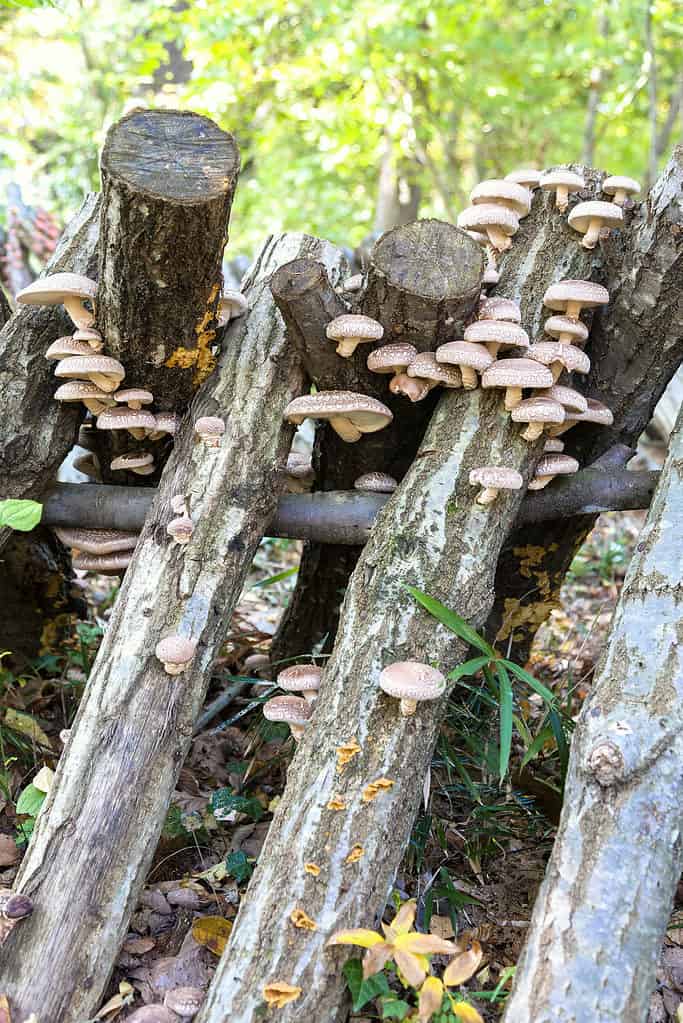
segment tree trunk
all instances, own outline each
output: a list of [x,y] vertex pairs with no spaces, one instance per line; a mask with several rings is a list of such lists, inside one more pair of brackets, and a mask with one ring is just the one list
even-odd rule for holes
[[[16,1023],[35,1011],[42,1019],[70,1023],[92,1016],[100,1000],[152,858],[170,798],[191,739],[193,722],[201,707],[211,671],[253,555],[275,508],[280,466],[291,440],[291,429],[282,424],[282,409],[300,390],[303,378],[268,289],[270,276],[280,264],[298,255],[319,256],[323,246],[304,235],[285,235],[267,242],[245,286],[251,312],[230,326],[217,372],[202,388],[184,422],[120,592],[78,712],[76,722],[17,881],[17,888],[32,897],[36,910],[0,949],[0,972]],[[156,642],[171,633],[198,641],[192,666],[177,678],[167,675],[154,654]],[[185,495],[195,528],[188,546],[174,545],[166,532],[172,496]],[[202,415],[220,416],[227,428],[218,449],[197,440],[192,424]]]
[[1,285],[0,286],[0,330],[6,324],[12,315],[12,311],[7,297]]
[[612,625],[610,639],[573,739],[563,812],[551,859],[535,906],[525,951],[518,965],[515,984],[504,1018],[506,1023],[546,1023],[575,1020],[609,1023],[645,1021],[655,980],[655,966],[683,863],[681,806],[683,802],[683,725],[681,633],[683,626],[682,556],[683,516],[683,416],[682,412],[643,532],[628,569]]
[[[576,381],[574,386],[608,405],[614,412],[613,427],[595,429],[579,425],[566,434],[567,451],[589,465],[617,442],[632,447],[650,420],[656,404],[683,359],[683,209],[680,198],[683,181],[683,147],[679,147],[644,203],[628,214],[624,231],[612,235],[593,252],[594,273],[610,291],[610,303],[595,316],[587,350],[593,363],[585,382]],[[536,631],[559,601],[559,593],[567,569],[598,517],[593,514],[513,530],[505,543],[498,568],[496,586],[496,603],[486,629],[490,638],[505,646],[512,640],[512,658],[524,664]]]
[[[476,503],[469,470],[490,463],[517,468],[528,481],[544,441],[527,444],[505,410],[500,396],[479,389],[472,392],[447,392],[441,397],[418,454],[401,485],[381,514],[354,572],[344,602],[338,634],[313,717],[289,771],[288,780],[228,946],[196,1023],[253,1023],[264,1010],[264,986],[279,980],[302,989],[299,997],[277,1013],[281,1023],[307,1019],[341,1023],[347,1013],[341,964],[346,953],[324,948],[332,933],[340,928],[370,925],[382,910],[409,837],[433,751],[446,698],[421,706],[413,717],[402,717],[396,701],[380,692],[377,676],[386,665],[406,658],[437,663],[446,672],[465,655],[465,645],[416,605],[404,588],[411,583],[449,606],[477,628],[485,621],[492,603],[495,566],[508,525],[521,505],[524,490],[507,492],[486,508]],[[568,232],[565,221],[539,197],[543,210],[534,227],[526,229],[503,263],[501,291],[520,300],[525,326],[534,330],[541,316],[541,298],[550,282],[565,276],[588,276],[591,257]],[[394,336],[402,325],[428,321],[428,283],[411,308],[407,297],[393,301],[393,288],[386,285],[387,335]],[[317,924],[314,931],[295,926],[290,915],[300,908]],[[402,250],[397,246],[395,268],[384,266],[388,283],[401,275]],[[359,747],[347,768],[340,771],[340,747]],[[391,786],[371,800],[367,785],[386,778]],[[345,805],[340,811],[327,807],[335,796]],[[304,869],[309,862],[321,868],[318,877]],[[439,273],[435,244],[429,266]],[[454,284],[458,279],[451,260],[446,266]]]

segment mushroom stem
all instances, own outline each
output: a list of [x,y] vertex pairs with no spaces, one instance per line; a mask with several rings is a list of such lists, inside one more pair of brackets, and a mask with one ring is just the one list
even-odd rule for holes
[[400,701],[400,713],[404,716],[411,716],[415,713],[417,706],[417,701],[409,698],[402,698]]
[[95,315],[87,309],[84,300],[75,296],[65,296],[63,300],[63,304],[68,314],[77,328],[83,329],[94,326],[95,320]]
[[599,239],[600,230],[602,226],[602,222],[601,218],[590,218],[588,229],[582,238],[582,246],[588,249],[594,249]]
[[569,345],[574,345],[583,349],[585,342],[569,333],[560,333],[557,339],[560,344]]
[[427,383],[424,379],[416,377],[410,377],[405,373],[399,373],[392,378],[389,385],[389,388],[392,394],[400,394],[409,398],[414,403],[423,400],[429,392],[429,388]]
[[566,316],[577,321],[580,317],[580,314],[583,307],[581,301],[575,300],[568,300],[566,307]]
[[292,736],[296,742],[300,741],[304,733],[305,725],[290,724],[290,729]]
[[626,190],[618,188],[615,192],[612,198],[612,202],[618,206],[623,207],[629,193]]
[[355,443],[361,439],[362,434],[353,424],[348,418],[341,416],[335,416],[329,418],[329,423],[336,433],[347,443]]
[[109,392],[115,391],[119,385],[119,381],[105,374],[93,372],[94,373],[87,373],[88,379],[102,390]]
[[522,400],[522,387],[517,387],[509,386],[506,388],[505,395],[504,406],[507,411],[511,411],[519,405]]
[[349,337],[339,340],[336,350],[337,354],[344,358],[348,358],[353,355],[359,343],[358,339]]
[[552,427],[548,432],[549,437],[555,438],[561,435],[570,429],[575,425],[576,421],[571,419],[565,419],[564,423]]
[[483,506],[486,506],[494,502],[499,492],[497,488],[487,487],[481,490],[476,499],[476,503]]
[[95,398],[86,398],[82,402],[93,415],[98,415],[105,410],[107,406]]
[[556,383],[559,379],[561,375],[564,368],[562,362],[558,361],[551,363],[550,368],[553,377],[553,381]]
[[486,268],[491,270],[497,271],[496,255],[496,251],[491,245],[487,244],[485,248],[487,264],[486,262]]
[[528,489],[536,491],[545,488],[555,477],[551,475],[547,476],[538,476],[531,480],[528,485]]
[[464,389],[469,390],[476,389],[478,382],[476,371],[472,367],[460,365],[460,370]]
[[490,224],[486,229],[487,235],[495,251],[500,252],[508,251],[512,244],[512,239],[499,228]]
[[500,347],[500,343],[496,342],[487,342],[485,345],[490,355],[496,360]]
[[522,434],[522,437],[527,441],[532,442],[538,439],[543,432],[544,426],[544,422],[535,422],[529,424]]
[[555,205],[562,213],[567,209],[568,203],[568,198],[569,190],[568,186],[559,185],[556,189],[556,198]]
[[127,430],[136,440],[143,440],[147,435],[147,431],[143,428],[132,427]]
[[168,675],[175,676],[182,674],[187,666],[187,664],[169,663],[164,662],[163,665],[165,671]]

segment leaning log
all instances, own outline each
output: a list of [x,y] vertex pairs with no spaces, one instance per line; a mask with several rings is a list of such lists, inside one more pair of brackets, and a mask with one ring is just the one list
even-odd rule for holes
[[655,979],[655,966],[683,865],[681,806],[683,802],[683,658],[680,645],[683,626],[683,473],[683,411],[679,416],[659,486],[625,578],[607,646],[573,738],[562,814],[553,852],[534,909],[530,931],[504,1018],[506,1023],[546,1023],[567,1019],[611,1023],[616,1020],[645,1023]]
[[[303,376],[289,346],[268,285],[277,266],[299,254],[320,255],[320,244],[306,236],[286,235],[267,241],[244,288],[252,311],[231,324],[217,372],[201,389],[179,433],[89,679],[71,735],[16,883],[17,889],[31,896],[36,911],[0,949],[0,971],[15,1023],[22,1023],[34,1011],[41,1019],[75,1023],[95,1014],[153,855],[174,786],[191,739],[193,722],[201,707],[211,671],[256,547],[273,513],[292,430],[282,424],[282,409],[301,388]],[[191,666],[180,676],[168,676],[154,654],[156,643],[167,634],[179,634],[198,642]],[[166,532],[172,497],[184,495],[195,529],[188,546],[176,546]],[[204,415],[219,416],[225,423],[225,434],[218,449],[197,441],[192,422]]]

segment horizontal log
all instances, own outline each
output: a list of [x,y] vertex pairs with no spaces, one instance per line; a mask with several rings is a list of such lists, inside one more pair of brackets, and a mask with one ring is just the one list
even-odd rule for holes
[[[659,472],[615,470],[588,468],[572,476],[556,479],[550,488],[526,496],[516,522],[517,526],[581,514],[597,514],[607,511],[647,509],[659,477]],[[269,528],[269,535],[324,543],[357,546],[365,543],[378,513],[389,499],[389,495],[362,493],[355,490],[284,495],[279,500],[276,514]],[[141,488],[87,484],[58,484],[46,499],[42,523],[53,526],[80,526],[87,528],[142,529],[156,492],[154,488]]]

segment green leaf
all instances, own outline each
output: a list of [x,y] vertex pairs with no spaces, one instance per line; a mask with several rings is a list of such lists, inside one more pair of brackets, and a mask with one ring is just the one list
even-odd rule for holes
[[488,659],[496,659],[497,655],[495,651],[461,616],[447,608],[440,601],[431,597],[415,587],[406,584],[406,589],[413,597],[419,603],[434,617],[465,642],[488,655]]
[[27,815],[31,817],[36,818],[47,795],[30,783],[20,794],[16,804],[16,813],[19,815]]
[[459,665],[450,672],[446,677],[450,680],[457,681],[462,678],[473,675],[491,661],[487,655],[471,659]]
[[230,852],[226,857],[225,864],[228,873],[240,883],[246,882],[251,876],[255,867],[249,860],[246,854],[242,850]]
[[17,531],[28,532],[35,528],[41,520],[43,508],[41,503],[30,500],[24,500],[8,499],[0,501],[0,527],[7,527]]
[[261,588],[271,586],[278,582],[297,574],[298,570],[298,566],[294,566],[258,582],[254,584],[253,588]]
[[213,793],[210,804],[213,814],[217,821],[225,820],[234,812],[241,813],[256,821],[260,820],[263,815],[263,806],[256,798],[239,795],[226,787]]
[[380,972],[364,980],[362,963],[360,959],[353,958],[347,961],[342,969],[352,997],[352,1006],[354,1011],[359,1011],[369,1002],[379,996],[385,996],[391,994],[386,976]]
[[496,675],[499,681],[500,699],[500,738],[499,761],[499,776],[502,781],[508,771],[511,747],[513,720],[513,692],[509,676],[502,662],[498,662],[496,669]]
[[554,705],[556,701],[554,694],[545,686],[537,680],[528,672],[523,668],[513,662],[506,659],[501,659],[500,663],[509,671],[535,691],[547,704]]
[[558,747],[562,778],[563,782],[566,776],[569,758],[569,750],[560,715],[555,708],[551,707],[548,714],[548,719]]
[[411,1006],[406,1002],[392,994],[387,996],[382,997],[380,1001],[380,1010],[382,1019],[393,1019],[404,1020],[411,1010]]
[[553,732],[551,728],[546,725],[536,736],[527,749],[520,766],[520,770],[524,768],[528,763],[537,757],[548,740],[553,736]]

